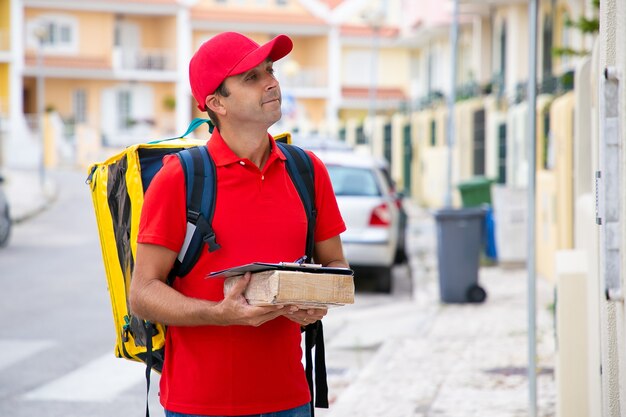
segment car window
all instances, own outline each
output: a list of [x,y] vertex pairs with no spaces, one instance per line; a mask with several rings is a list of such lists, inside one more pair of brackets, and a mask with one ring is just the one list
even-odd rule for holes
[[395,183],[390,174],[387,168],[381,168],[381,171],[389,189],[389,190],[394,191],[395,191]]
[[340,166],[336,165],[331,165],[327,167],[336,196],[381,196],[380,190],[374,173],[371,169]]

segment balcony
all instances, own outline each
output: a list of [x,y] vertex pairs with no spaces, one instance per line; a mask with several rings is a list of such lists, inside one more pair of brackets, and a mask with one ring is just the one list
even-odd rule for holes
[[301,67],[288,62],[285,64],[279,62],[275,64],[276,74],[284,93],[289,94],[297,98],[301,98],[322,99],[328,97],[328,88],[327,73],[324,68],[314,67]]
[[327,69],[320,67],[302,67],[294,61],[290,61],[282,62],[278,61],[274,66],[282,89],[291,91],[298,95],[320,95],[325,96],[328,85],[327,74]]
[[113,70],[120,70],[143,71],[173,71],[176,69],[174,57],[174,51],[162,49],[131,49],[118,47],[113,50]]

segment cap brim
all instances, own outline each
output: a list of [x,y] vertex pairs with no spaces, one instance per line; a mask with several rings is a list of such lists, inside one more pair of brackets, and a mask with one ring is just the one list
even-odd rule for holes
[[287,55],[293,49],[293,42],[287,35],[279,35],[273,39],[252,52],[246,56],[236,65],[233,68],[228,75],[229,76],[240,74],[254,68],[268,58],[269,58],[273,61],[277,61]]

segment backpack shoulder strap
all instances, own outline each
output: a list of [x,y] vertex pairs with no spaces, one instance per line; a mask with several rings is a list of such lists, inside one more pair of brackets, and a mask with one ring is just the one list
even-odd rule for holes
[[302,201],[306,214],[308,223],[305,255],[307,256],[307,262],[312,262],[314,243],[314,235],[317,212],[315,205],[315,195],[314,172],[313,163],[309,155],[302,149],[296,146],[287,144],[280,142],[275,142],[286,157],[287,170],[293,182]]
[[212,223],[215,207],[217,186],[216,181],[216,168],[206,146],[199,146],[185,149],[177,153],[185,175],[186,189],[187,227],[185,239],[183,246],[177,258],[176,275],[184,276],[192,269],[199,257],[204,243],[207,243],[209,252],[219,249]]

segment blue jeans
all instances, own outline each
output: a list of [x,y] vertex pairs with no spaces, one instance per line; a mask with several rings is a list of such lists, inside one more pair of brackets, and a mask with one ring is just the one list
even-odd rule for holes
[[[311,417],[310,408],[310,402],[303,405],[292,409],[275,412],[266,413],[250,415],[242,416],[240,417]],[[178,413],[165,410],[165,417],[224,417],[222,416],[207,416],[187,414]]]

